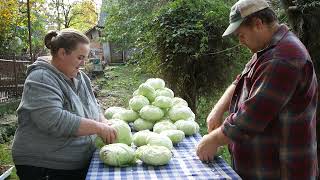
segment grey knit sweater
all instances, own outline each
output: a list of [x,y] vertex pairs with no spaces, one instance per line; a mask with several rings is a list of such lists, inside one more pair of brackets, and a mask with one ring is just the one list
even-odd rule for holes
[[38,59],[35,63],[28,67],[26,80],[22,97],[21,102],[17,110],[18,116],[18,127],[14,139],[12,151],[14,163],[17,165],[27,165],[57,169],[63,169],[68,170],[84,168],[89,164],[92,154],[95,149],[94,142],[96,135],[76,137],[75,135],[80,125],[81,117],[99,120],[99,116],[100,110],[91,88],[90,80],[84,73],[80,71],[77,77],[72,81],[45,60]]

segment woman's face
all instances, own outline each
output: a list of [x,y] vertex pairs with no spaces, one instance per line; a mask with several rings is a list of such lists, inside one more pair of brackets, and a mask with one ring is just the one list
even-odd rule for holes
[[90,50],[89,44],[79,43],[76,49],[70,52],[72,53],[69,54],[65,53],[62,57],[62,62],[61,60],[62,67],[60,67],[60,71],[70,78],[75,78],[77,75],[79,71],[80,66],[82,66],[87,58]]

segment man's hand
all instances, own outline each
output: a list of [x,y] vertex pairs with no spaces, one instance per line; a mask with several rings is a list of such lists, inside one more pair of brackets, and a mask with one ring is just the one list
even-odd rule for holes
[[221,116],[220,114],[213,111],[210,111],[212,112],[208,115],[207,119],[207,123],[208,133],[209,133],[214,130],[221,126],[221,125],[223,121],[223,113]]
[[199,143],[196,150],[197,155],[201,161],[208,162],[212,161],[214,157],[214,156],[217,152],[218,147],[219,147],[217,143],[215,142],[213,134],[209,134],[204,136],[203,137]]

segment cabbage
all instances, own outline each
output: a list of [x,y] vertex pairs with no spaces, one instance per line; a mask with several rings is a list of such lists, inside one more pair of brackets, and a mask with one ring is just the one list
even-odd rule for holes
[[169,122],[173,123],[170,119],[169,117],[164,117],[162,118],[156,122]]
[[162,108],[169,108],[173,106],[173,103],[172,98],[165,96],[157,96],[154,101],[153,104],[155,106]]
[[153,128],[154,124],[152,122],[144,120],[145,119],[138,118],[138,119],[134,121],[133,126],[133,128],[137,131],[145,130],[147,129],[151,130]]
[[148,135],[146,140],[147,144],[152,145],[163,146],[169,149],[170,151],[173,147],[173,145],[171,139],[166,136],[158,134],[150,134]]
[[149,103],[149,100],[145,97],[141,95],[137,95],[139,96],[135,96],[129,100],[129,106],[132,110],[136,111],[140,111],[140,109],[146,105],[150,104]]
[[135,154],[133,149],[127,145],[125,144],[120,143],[116,143],[114,144],[104,145],[106,146],[102,147],[99,153],[100,159],[106,164],[112,166],[116,166],[120,167],[127,166],[131,164],[135,163],[136,159],[135,158]]
[[131,145],[132,141],[132,135],[131,130],[128,124],[124,123],[120,121],[114,121],[114,122],[111,126],[115,128],[117,132],[117,136],[116,143],[123,143],[129,145]]
[[110,122],[112,124],[120,122],[122,123],[126,123],[127,125],[127,122],[123,120],[119,119],[109,119],[108,122]]
[[150,147],[150,145],[143,145],[139,147],[138,147],[135,152],[135,158],[137,159],[141,159],[141,155],[142,156],[145,149]]
[[144,119],[151,122],[154,122],[161,119],[164,115],[164,112],[158,107],[151,105],[147,105],[143,107],[140,111],[140,116]]
[[163,131],[159,134],[169,137],[173,144],[176,144],[182,141],[185,137],[185,133],[183,131],[179,130],[165,130]]
[[138,89],[138,94],[141,95],[142,95],[148,98],[149,102],[153,102],[156,96],[155,89],[151,86],[147,84],[144,83],[140,85]]
[[111,119],[112,117],[115,113],[119,113],[124,110],[126,109],[122,107],[117,107],[113,106],[115,107],[109,107],[109,108],[105,110],[105,114],[104,114],[107,119]]
[[173,105],[177,105],[188,106],[187,100],[186,102],[184,99],[183,99],[179,97],[174,97],[173,100]]
[[135,96],[139,95],[139,91],[137,90],[136,89],[133,93],[133,96]]
[[168,114],[171,120],[174,121],[185,119],[193,119],[193,120],[195,119],[195,115],[190,108],[186,106],[176,105],[177,106],[173,106],[169,111]]
[[163,80],[159,78],[152,78],[148,79],[145,83],[149,85],[155,89],[155,90],[160,89],[165,87],[165,83],[164,80]]
[[174,93],[171,89],[167,88],[161,88],[163,89],[158,89],[155,91],[155,95],[158,96],[164,96],[172,98],[174,98]]
[[95,142],[95,144],[96,148],[101,149],[105,144],[102,139],[101,137],[96,137]]
[[139,147],[137,151],[136,152],[136,158],[137,156],[140,160],[149,165],[157,166],[164,165],[169,163],[172,157],[172,154],[170,150],[165,147],[161,146],[151,145],[147,145],[145,146]]
[[132,110],[128,110],[126,109],[122,111],[113,115],[112,118],[115,119],[119,119],[123,120],[127,122],[132,122],[136,120],[138,117],[139,119],[139,114],[136,112]]
[[163,122],[158,122],[154,125],[153,130],[153,132],[158,133],[160,133],[165,130],[176,130],[177,128],[172,122],[168,121],[161,121]]
[[199,125],[194,121],[190,121],[180,120],[173,123],[176,125],[177,129],[182,131],[186,134],[184,135],[192,135],[198,132],[199,130]]
[[134,145],[139,146],[137,147],[142,146],[147,144],[147,138],[150,134],[151,135],[157,134],[148,130],[144,130],[142,131],[136,132],[133,136],[133,141]]

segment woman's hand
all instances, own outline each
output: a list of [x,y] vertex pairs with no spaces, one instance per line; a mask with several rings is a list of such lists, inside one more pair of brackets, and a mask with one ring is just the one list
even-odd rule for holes
[[107,144],[111,144],[115,142],[117,138],[117,133],[116,129],[112,127],[107,123],[99,123],[99,130],[97,134],[98,136],[102,138],[103,141]]

